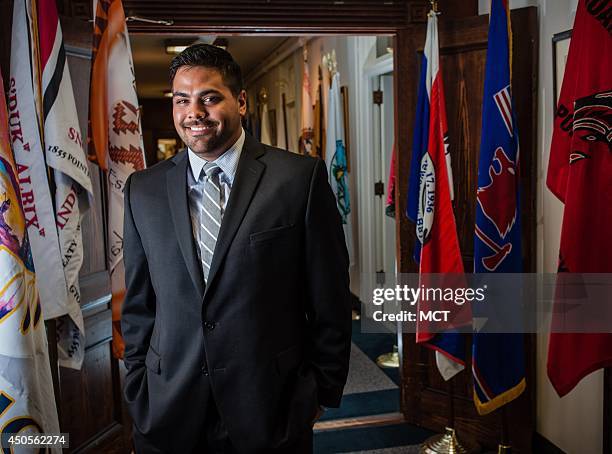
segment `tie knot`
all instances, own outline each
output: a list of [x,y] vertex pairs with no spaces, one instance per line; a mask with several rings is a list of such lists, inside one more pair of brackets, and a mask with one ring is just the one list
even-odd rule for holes
[[209,178],[213,178],[217,176],[221,171],[220,167],[215,163],[213,162],[207,162],[202,169],[202,171],[200,175],[200,179],[205,175]]

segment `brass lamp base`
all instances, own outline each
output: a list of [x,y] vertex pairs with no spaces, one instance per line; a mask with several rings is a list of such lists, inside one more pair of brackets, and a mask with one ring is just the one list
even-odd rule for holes
[[463,443],[460,443],[456,436],[456,433],[454,429],[446,427],[444,434],[439,434],[431,437],[422,444],[420,450],[420,454],[472,454],[478,452],[478,447]]
[[394,345],[392,352],[384,354],[378,356],[376,362],[379,367],[384,368],[399,368],[399,359],[398,348]]

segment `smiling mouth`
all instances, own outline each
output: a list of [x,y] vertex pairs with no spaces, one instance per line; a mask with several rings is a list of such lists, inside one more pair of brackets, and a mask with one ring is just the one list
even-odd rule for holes
[[194,135],[196,135],[204,133],[208,133],[214,130],[215,125],[194,125],[190,126],[185,126],[184,128],[189,131]]

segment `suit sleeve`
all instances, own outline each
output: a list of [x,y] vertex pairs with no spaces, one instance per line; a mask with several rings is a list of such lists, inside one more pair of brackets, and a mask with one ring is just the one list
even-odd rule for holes
[[351,309],[348,266],[349,260],[340,216],[333,193],[329,184],[325,164],[318,158],[311,178],[305,224],[305,246],[307,281],[307,313],[309,324],[310,348],[309,359],[317,378],[319,404],[330,407],[339,407],[348,372],[351,341]]
[[155,319],[155,294],[152,286],[146,257],[138,230],[135,224],[132,211],[131,188],[133,180],[132,175],[127,179],[124,191],[124,236],[123,240],[124,250],[126,292],[122,310],[121,324],[125,345],[124,361],[129,373],[144,366]]

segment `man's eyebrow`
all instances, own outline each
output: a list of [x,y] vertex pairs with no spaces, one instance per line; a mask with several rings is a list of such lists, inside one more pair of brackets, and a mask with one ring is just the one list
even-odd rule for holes
[[[208,89],[198,93],[198,97],[204,96],[212,93],[213,94],[220,94],[222,93],[218,90],[214,89]],[[190,95],[186,93],[178,91],[174,91],[176,92],[173,92],[173,97],[189,97]]]

